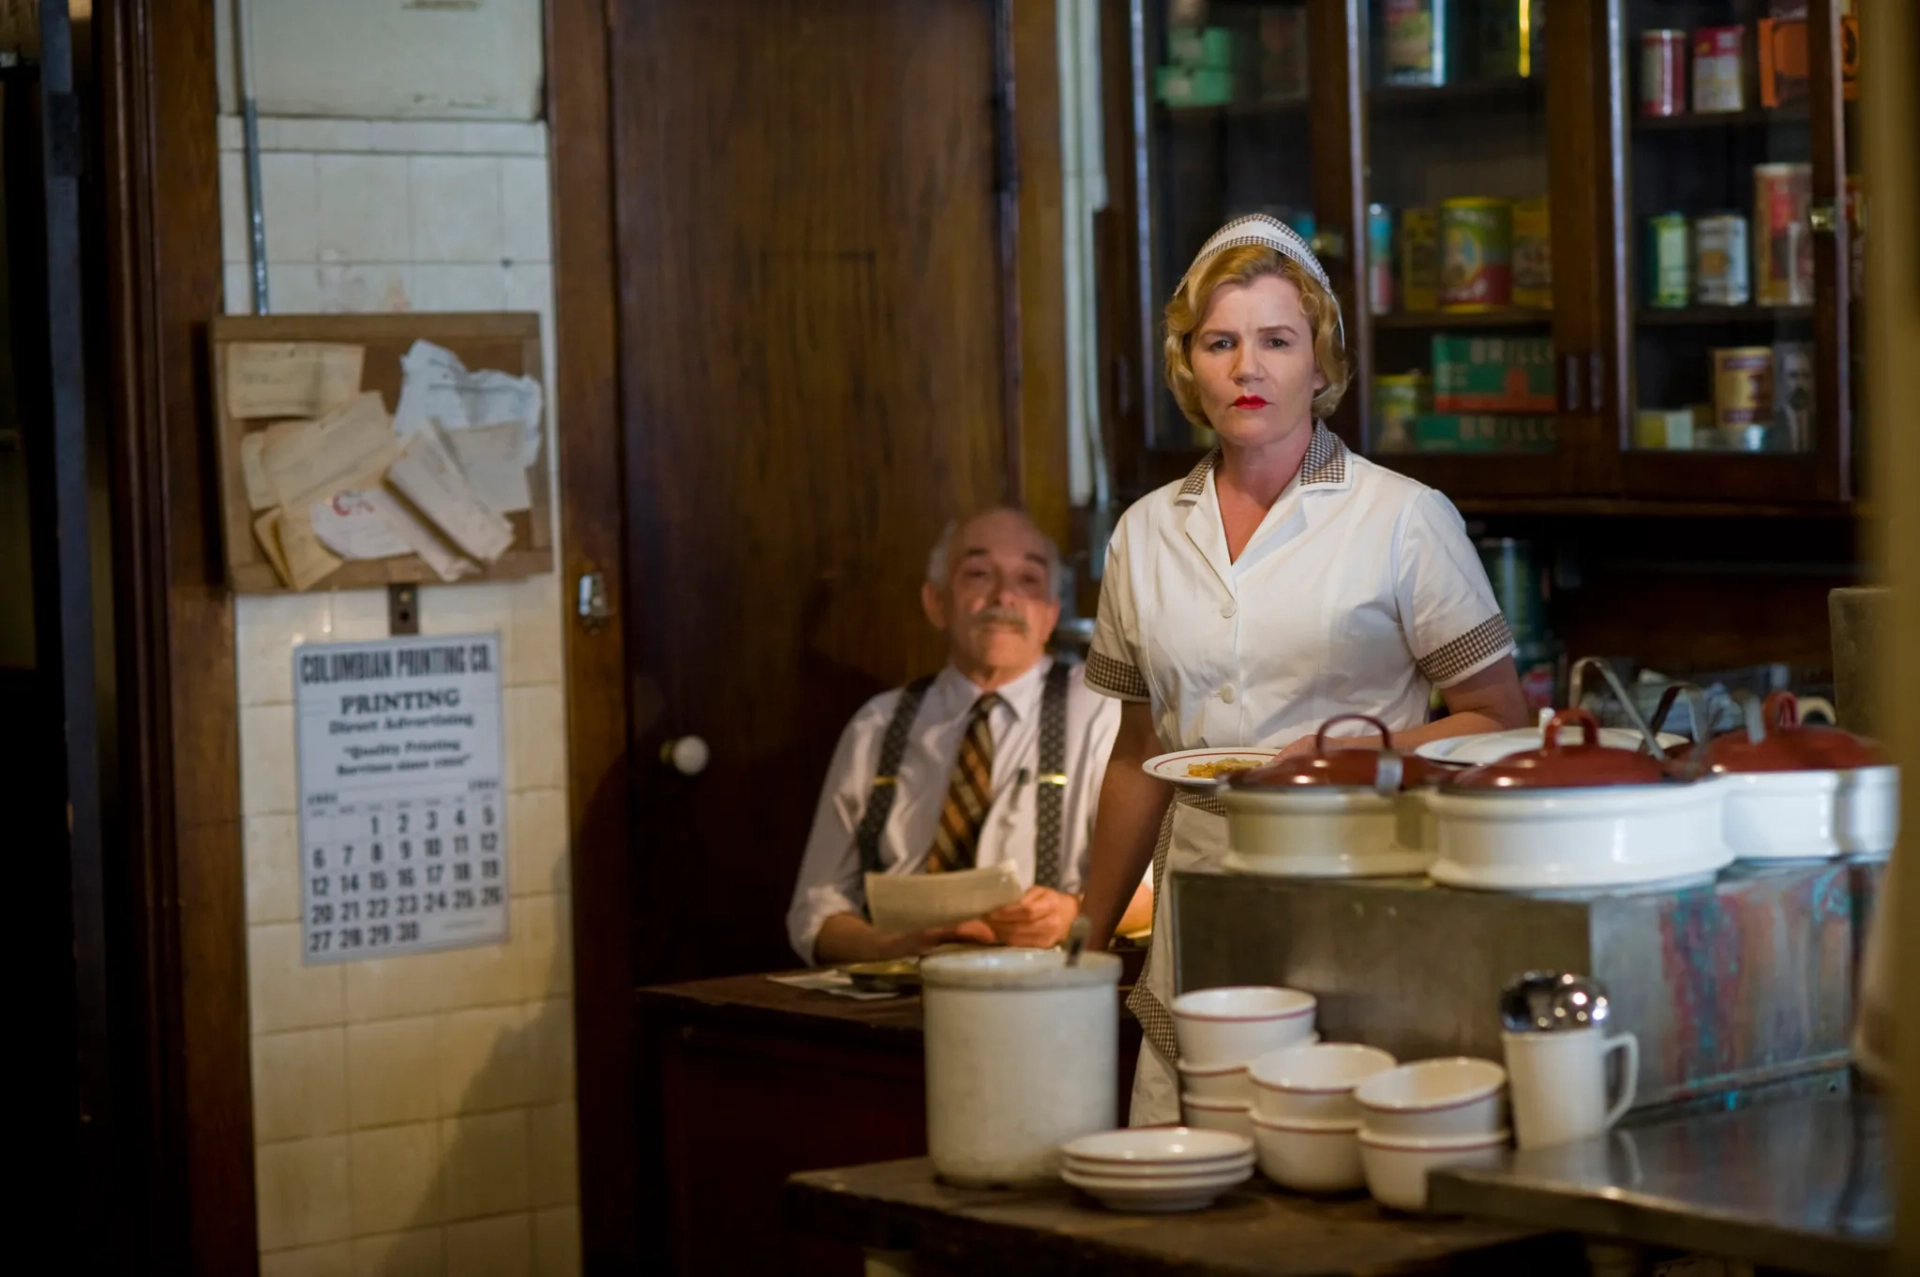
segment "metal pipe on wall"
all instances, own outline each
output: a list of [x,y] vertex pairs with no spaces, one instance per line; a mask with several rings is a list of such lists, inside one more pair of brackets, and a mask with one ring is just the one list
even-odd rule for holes
[[253,59],[248,0],[234,0],[236,43],[238,47],[238,83],[242,112],[253,281],[253,309],[256,314],[270,314],[267,255],[258,125],[258,112],[253,83]]

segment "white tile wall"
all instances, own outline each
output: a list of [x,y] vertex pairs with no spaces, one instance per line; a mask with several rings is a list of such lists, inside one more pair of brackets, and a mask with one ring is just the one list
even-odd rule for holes
[[[505,650],[510,941],[497,946],[315,968],[301,965],[290,650],[299,643],[383,637],[387,602],[379,590],[239,598],[236,613],[262,1272],[277,1277],[465,1277],[469,1274],[574,1277],[580,1272],[572,1035],[570,894],[560,584],[552,574],[520,582],[428,587],[421,591],[421,630],[428,633],[499,631]],[[274,312],[525,310],[540,313],[551,387],[553,312],[546,132],[542,124],[270,119],[261,122],[270,291]],[[250,239],[238,121],[219,120],[227,310],[251,311]]]

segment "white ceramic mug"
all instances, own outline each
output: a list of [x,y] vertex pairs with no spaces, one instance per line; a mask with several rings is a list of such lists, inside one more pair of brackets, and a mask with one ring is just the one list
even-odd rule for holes
[[[1520,1149],[1538,1148],[1597,1135],[1608,1129],[1634,1102],[1639,1061],[1637,1038],[1630,1032],[1606,1037],[1598,1027],[1565,1031],[1502,1033],[1515,1137]],[[1608,1105],[1607,1056],[1623,1052],[1618,1099]]]

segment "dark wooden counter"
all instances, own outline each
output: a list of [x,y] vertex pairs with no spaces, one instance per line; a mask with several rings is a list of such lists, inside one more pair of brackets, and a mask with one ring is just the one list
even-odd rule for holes
[[1579,1243],[1569,1235],[1481,1221],[1396,1215],[1361,1197],[1319,1200],[1273,1190],[1257,1177],[1206,1210],[1169,1216],[1110,1212],[1064,1187],[1022,1191],[956,1189],[937,1182],[929,1159],[918,1158],[800,1174],[788,1182],[785,1199],[787,1227],[857,1247],[912,1254],[917,1277],[991,1273],[996,1277],[1052,1277],[1080,1273],[1111,1277],[1243,1277],[1330,1277],[1335,1274],[1472,1274],[1477,1277],[1586,1271]]
[[[856,1275],[863,1271],[859,1251],[845,1243],[780,1228],[781,1186],[793,1172],[919,1155],[925,1151],[922,1001],[916,996],[864,1002],[774,983],[761,974],[641,989],[634,995],[639,1034],[638,1119],[642,1167],[640,1205],[649,1271],[696,1274],[765,1272]],[[1121,1012],[1122,1101],[1128,1093],[1140,1033],[1131,1016]]]

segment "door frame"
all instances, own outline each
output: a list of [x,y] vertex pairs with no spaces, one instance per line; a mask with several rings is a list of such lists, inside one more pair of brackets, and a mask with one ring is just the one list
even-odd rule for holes
[[113,610],[118,746],[117,834],[124,861],[114,884],[116,920],[110,1050],[118,1076],[115,1147],[124,1173],[109,1193],[136,1236],[120,1250],[138,1272],[257,1272],[245,904],[233,605],[221,562],[205,354],[205,325],[223,308],[214,11],[145,0],[95,7],[93,38],[99,100],[94,207],[83,215],[83,233],[99,260],[84,302],[101,310],[87,328],[92,418],[107,421],[113,478]]
[[[657,1247],[643,1244],[642,1202],[661,1170],[645,1157],[634,990],[646,974],[632,970],[630,904],[638,827],[629,817],[630,746],[644,741],[651,725],[635,719],[626,667],[626,623],[644,624],[645,611],[620,597],[625,580],[624,401],[620,379],[612,25],[621,8],[610,0],[547,0],[546,87],[552,161],[557,399],[566,417],[559,457],[566,638],[578,1130],[583,1257],[588,1273],[636,1271]],[[1011,150],[1001,167],[1002,267],[1009,406],[1007,499],[1028,509],[1044,532],[1065,543],[1070,519],[1066,440],[1065,283],[1059,250],[1062,194],[1057,36],[1054,0],[976,0],[993,9],[1001,72],[994,103],[1009,127]],[[579,582],[598,572],[611,614],[591,625],[578,615]]]

